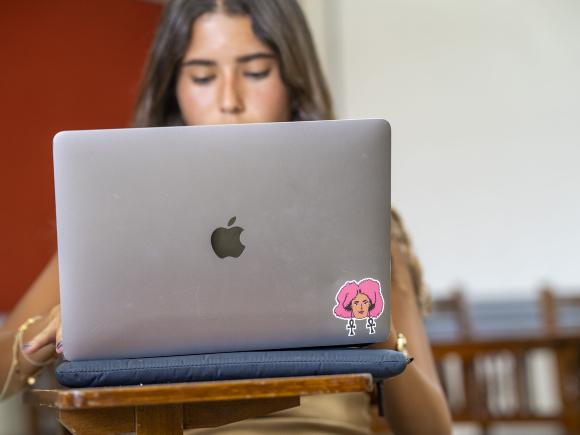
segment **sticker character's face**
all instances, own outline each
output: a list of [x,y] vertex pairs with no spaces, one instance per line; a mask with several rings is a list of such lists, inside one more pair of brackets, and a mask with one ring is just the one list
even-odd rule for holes
[[358,282],[356,281],[349,281],[345,282],[336,295],[336,304],[333,309],[333,313],[335,317],[345,319],[355,319],[355,320],[372,318],[376,319],[382,314],[384,306],[384,300],[381,291],[380,282],[372,278],[364,278]]
[[368,317],[368,314],[370,303],[369,297],[363,293],[358,293],[351,303],[352,313],[354,318],[360,319]]

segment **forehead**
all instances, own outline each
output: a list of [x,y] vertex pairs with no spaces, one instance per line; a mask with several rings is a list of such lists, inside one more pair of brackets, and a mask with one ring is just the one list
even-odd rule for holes
[[366,294],[362,293],[358,293],[355,298],[356,299],[368,299],[368,296]]
[[250,17],[246,15],[228,15],[220,12],[203,14],[195,20],[192,27],[191,38],[184,59],[201,58],[227,62],[233,61],[237,57],[257,52],[271,52],[271,50],[256,37],[252,29],[252,22]]

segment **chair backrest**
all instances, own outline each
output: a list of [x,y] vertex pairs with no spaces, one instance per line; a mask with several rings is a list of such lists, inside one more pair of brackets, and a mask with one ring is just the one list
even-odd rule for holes
[[463,291],[459,288],[455,288],[447,298],[441,298],[433,300],[433,313],[431,319],[427,318],[428,328],[432,318],[434,324],[440,320],[436,317],[444,317],[452,322],[451,328],[455,340],[468,340],[472,338],[473,334],[473,327],[470,312],[464,296]]
[[567,295],[557,294],[551,287],[544,287],[541,291],[540,301],[542,316],[542,321],[545,333],[550,336],[554,336],[559,333],[568,332],[572,330],[580,331],[580,294]]

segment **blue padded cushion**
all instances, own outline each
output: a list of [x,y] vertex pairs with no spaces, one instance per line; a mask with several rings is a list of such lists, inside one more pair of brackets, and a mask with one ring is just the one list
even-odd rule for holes
[[61,363],[56,370],[57,379],[62,385],[70,387],[93,387],[223,380],[319,375],[359,373],[370,373],[374,378],[382,379],[394,376],[402,372],[410,360],[399,352],[383,349],[335,348],[331,349],[315,349],[241,352],[132,359],[78,361]]

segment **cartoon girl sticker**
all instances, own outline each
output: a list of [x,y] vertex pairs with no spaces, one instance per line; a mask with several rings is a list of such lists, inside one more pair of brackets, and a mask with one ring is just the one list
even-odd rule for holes
[[333,311],[335,317],[344,319],[348,319],[346,327],[349,336],[354,336],[356,328],[356,320],[363,319],[367,319],[366,328],[370,334],[375,334],[376,320],[382,314],[384,306],[384,301],[380,286],[380,282],[371,278],[365,278],[358,282],[354,281],[349,281],[344,284],[337,293],[336,298],[336,304]]

